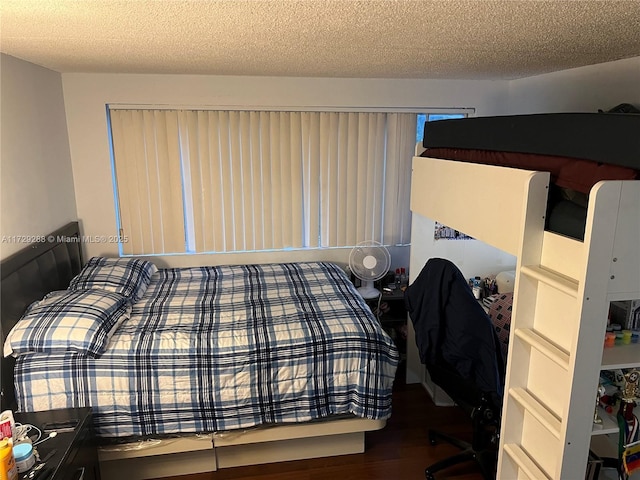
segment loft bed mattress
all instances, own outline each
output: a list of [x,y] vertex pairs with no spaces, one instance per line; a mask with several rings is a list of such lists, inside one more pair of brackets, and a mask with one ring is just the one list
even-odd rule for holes
[[372,419],[387,419],[391,413],[392,386],[399,357],[393,341],[386,335],[343,271],[336,265],[321,262],[313,263],[204,267],[181,269],[161,269],[156,273],[142,299],[134,304],[130,317],[114,332],[106,352],[96,358],[71,353],[18,355],[15,370],[16,395],[21,412],[84,406],[93,406],[93,421],[98,437],[131,437],[238,430],[263,425],[310,421],[345,414]]
[[550,172],[551,184],[546,217],[546,229],[564,235],[583,240],[589,191],[596,183],[603,180],[633,180],[640,177],[640,115],[632,114],[585,113],[581,114],[545,114],[491,117],[480,117],[426,122],[423,145],[426,149],[421,156]]
[[427,148],[446,148],[484,150],[557,156],[581,159],[640,170],[640,114],[606,113],[553,113],[543,114],[500,116],[442,120],[425,123],[423,146]]

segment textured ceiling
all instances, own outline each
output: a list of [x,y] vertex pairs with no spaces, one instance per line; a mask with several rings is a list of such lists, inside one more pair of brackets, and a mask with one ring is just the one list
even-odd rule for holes
[[482,79],[512,79],[640,55],[640,1],[573,1],[461,0],[437,1],[387,0],[1,0],[0,5],[0,51],[60,72],[106,72],[336,77]]

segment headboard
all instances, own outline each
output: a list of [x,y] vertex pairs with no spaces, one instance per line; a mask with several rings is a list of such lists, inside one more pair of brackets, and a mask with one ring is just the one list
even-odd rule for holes
[[[74,276],[78,274],[82,266],[81,241],[78,222],[72,222],[48,235],[43,242],[31,244],[7,258],[0,263],[1,282],[0,287],[0,341],[3,349],[6,335],[16,323],[30,304],[52,291],[66,289]],[[15,361],[12,357],[2,358],[0,372],[1,396],[1,410],[9,409],[16,410],[16,405],[13,372]]]

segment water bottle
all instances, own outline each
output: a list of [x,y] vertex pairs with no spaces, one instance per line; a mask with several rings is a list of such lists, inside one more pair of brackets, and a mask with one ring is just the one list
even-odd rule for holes
[[473,278],[473,285],[472,290],[474,297],[478,300],[482,299],[481,298],[481,277],[477,276]]

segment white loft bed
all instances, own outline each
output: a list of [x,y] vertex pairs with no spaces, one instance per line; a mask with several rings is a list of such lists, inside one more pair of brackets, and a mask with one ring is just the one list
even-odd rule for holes
[[[543,230],[550,173],[421,157],[415,156],[413,161],[411,207],[413,214],[412,265],[423,265],[429,258],[413,258],[425,229],[420,227],[421,222],[438,221],[517,257],[516,279],[497,475],[497,479],[573,479],[584,478],[592,434],[617,434],[617,423],[606,418],[604,429],[592,431],[596,393],[601,369],[640,366],[640,344],[618,347],[602,352],[609,302],[640,298],[640,181],[604,181],[595,185],[590,194],[584,242]],[[477,205],[494,205],[499,198],[500,222],[487,222]]]

